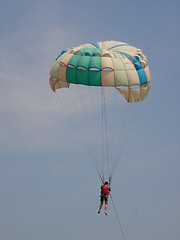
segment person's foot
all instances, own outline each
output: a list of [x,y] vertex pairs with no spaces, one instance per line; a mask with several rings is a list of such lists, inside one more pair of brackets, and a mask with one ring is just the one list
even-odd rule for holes
[[100,211],[98,211],[98,214],[100,214]]
[[106,210],[105,212],[104,212],[106,216],[107,214]]

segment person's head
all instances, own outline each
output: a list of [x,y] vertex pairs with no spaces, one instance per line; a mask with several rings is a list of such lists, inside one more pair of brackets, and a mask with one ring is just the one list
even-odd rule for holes
[[108,185],[108,182],[106,180],[105,185]]

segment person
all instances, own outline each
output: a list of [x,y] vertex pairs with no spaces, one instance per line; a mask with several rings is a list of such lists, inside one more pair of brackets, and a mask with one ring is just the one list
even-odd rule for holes
[[110,194],[111,190],[111,189],[108,182],[106,181],[101,187],[101,191],[100,200],[101,202],[99,208],[98,214],[100,214],[103,204],[104,200],[105,202],[105,215],[107,215],[108,199],[108,195]]

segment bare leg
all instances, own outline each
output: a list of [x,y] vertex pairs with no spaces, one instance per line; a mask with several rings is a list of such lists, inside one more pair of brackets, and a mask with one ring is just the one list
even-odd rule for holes
[[101,201],[101,205],[100,203],[98,214],[99,214],[101,210],[103,205],[103,201]]
[[106,200],[105,205],[105,213],[107,216],[107,211],[108,203]]

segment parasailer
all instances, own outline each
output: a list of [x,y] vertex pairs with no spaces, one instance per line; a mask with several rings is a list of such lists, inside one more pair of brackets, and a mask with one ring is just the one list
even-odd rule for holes
[[108,175],[110,181],[103,184],[101,190],[101,203],[99,209],[99,214],[103,205],[103,201],[105,201],[105,214],[107,214],[108,196],[111,192],[109,187],[114,171],[119,160],[122,156],[123,148],[126,144],[128,136],[137,115],[136,106],[140,105],[139,102],[144,101],[149,91],[150,73],[147,59],[141,49],[134,47],[127,43],[118,41],[103,41],[105,42],[90,43],[77,46],[67,50],[63,50],[54,63],[51,69],[49,79],[51,88],[54,92],[58,89],[61,89],[60,93],[58,96],[62,107],[68,118],[72,124],[74,132],[77,133],[77,139],[89,158],[93,163],[101,179],[104,179],[104,175]]
[[[139,103],[145,99],[149,91],[150,75],[148,63],[147,59],[141,49],[134,47],[127,43],[118,41],[103,41],[105,42],[90,43],[77,46],[70,49],[64,50],[58,56],[51,69],[49,81],[52,90],[56,93],[56,89],[61,89],[57,95],[63,111],[61,113],[65,112],[73,127],[75,142],[79,142],[88,157],[92,162],[102,182],[99,211],[100,213],[105,201],[105,213],[107,216],[108,196],[110,195],[115,212],[123,238],[125,240],[125,238],[119,218],[112,198],[110,185],[111,185],[113,174],[118,162],[122,156],[123,149],[127,142],[128,137],[136,117]],[[109,178],[109,182],[103,182],[106,174]],[[67,145],[71,148],[71,144]]]
[[107,215],[108,201],[108,197],[111,191],[111,189],[108,182],[107,181],[101,185],[101,189],[100,202],[101,202],[99,208],[98,214],[100,214],[101,210],[103,206],[103,202],[105,202],[105,212],[104,210],[105,215]]

